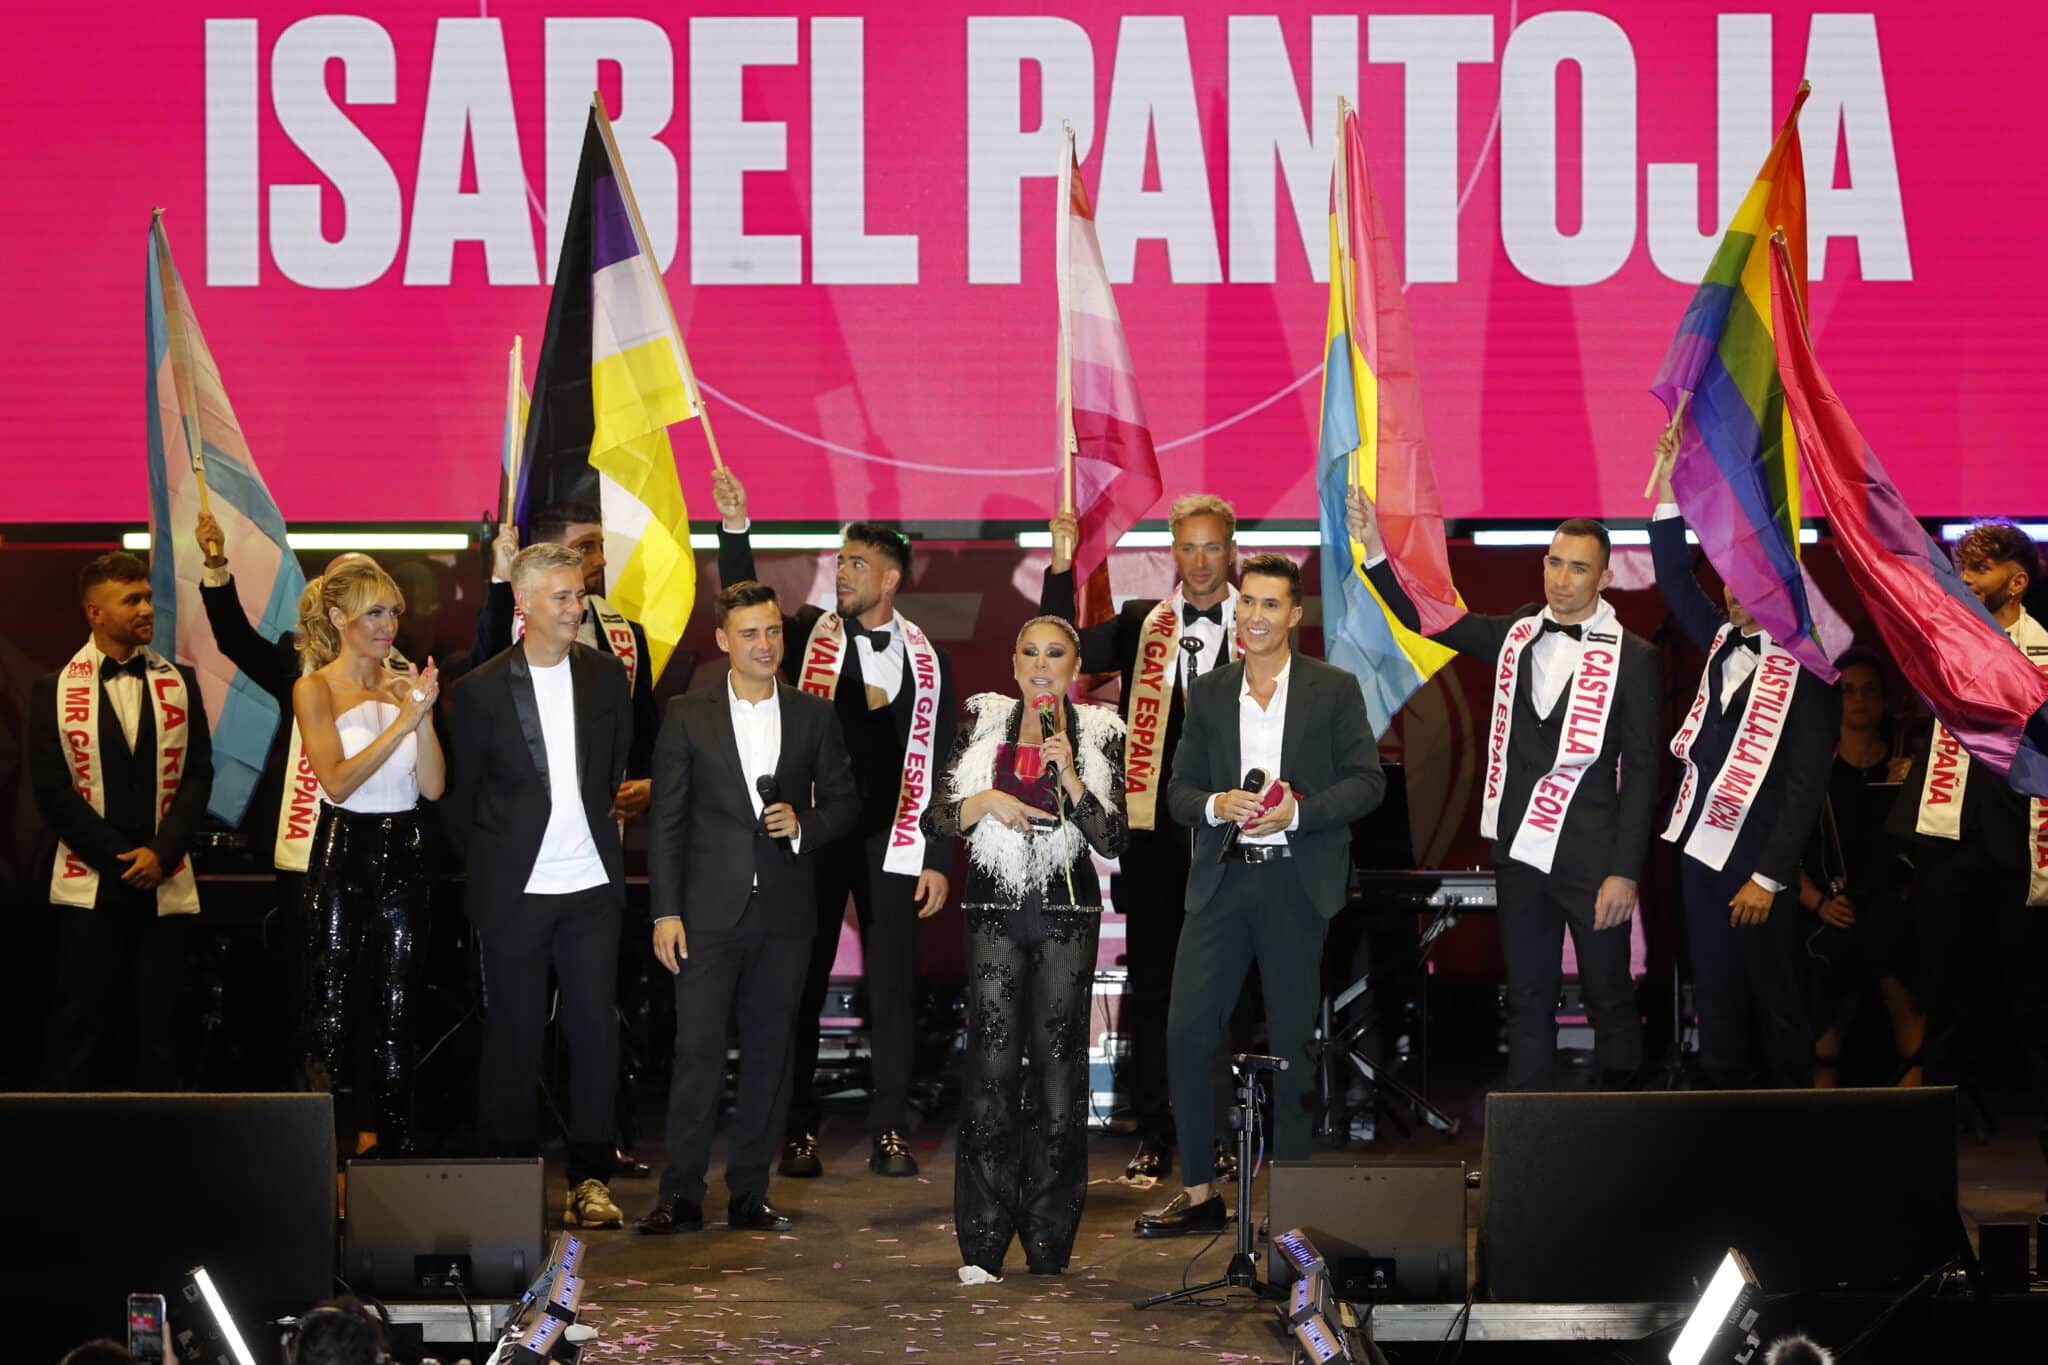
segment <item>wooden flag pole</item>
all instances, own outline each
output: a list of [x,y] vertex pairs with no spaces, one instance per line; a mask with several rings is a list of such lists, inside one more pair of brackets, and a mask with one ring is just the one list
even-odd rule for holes
[[[502,520],[509,525],[515,518],[519,472],[523,454],[523,445],[525,434],[525,419],[522,414],[516,417],[518,425],[509,445],[504,506]],[[510,369],[506,399],[509,414],[519,414],[519,394],[523,378],[522,337],[516,333],[509,361]]]
[[[163,294],[172,368],[176,384],[189,461],[196,480],[202,516],[211,516],[210,500],[205,474],[195,382],[192,377],[189,336],[185,325],[183,288],[180,283],[175,299],[163,269],[167,252],[167,248],[157,253],[160,290]],[[153,208],[152,223],[153,237],[162,242],[161,219],[165,210],[159,206]],[[218,557],[223,549],[218,543],[209,542],[203,546],[209,559]]]
[[[1349,219],[1348,207],[1350,192],[1344,134],[1350,107],[1347,99],[1339,95],[1333,164],[1334,222],[1332,232],[1339,278],[1334,283],[1345,302],[1347,346],[1353,321],[1350,315],[1351,285],[1351,262],[1347,239]],[[1349,483],[1352,488],[1363,488],[1363,472],[1359,446],[1354,446],[1348,454]]]
[[619,188],[630,217],[639,247],[653,266],[669,324],[669,336],[685,386],[689,393],[706,438],[714,469],[723,469],[724,465],[710,417],[683,342],[671,300],[650,246],[634,193],[624,171],[623,161],[617,148],[608,114],[600,93],[593,91],[591,106],[597,118],[601,135],[612,165],[616,168]]
[[[1075,477],[1074,462],[1077,446],[1073,417],[1070,340],[1068,328],[1069,244],[1072,187],[1071,182],[1075,159],[1075,141],[1071,122],[1063,121],[1062,164],[1059,182],[1060,201],[1056,218],[1056,284],[1059,312],[1057,368],[1062,418],[1060,442],[1061,484],[1060,511],[1063,516],[1072,516],[1075,510],[1074,493]],[[1070,563],[1079,546],[1068,543],[1066,553]]]
[[[1662,480],[1668,475],[1670,467],[1661,451],[1653,458],[1653,466],[1643,492],[1645,498],[1655,498]],[[1674,408],[1665,432],[1669,434],[1678,432],[1692,396],[1692,390],[1680,390],[1678,401]]]

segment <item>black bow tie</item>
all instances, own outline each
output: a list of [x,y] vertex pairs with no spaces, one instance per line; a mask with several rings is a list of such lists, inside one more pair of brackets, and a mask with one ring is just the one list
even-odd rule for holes
[[1184,602],[1182,608],[1183,626],[1190,627],[1199,620],[1206,620],[1220,627],[1222,626],[1222,604],[1220,601],[1206,608],[1199,608],[1190,603]]
[[856,639],[864,639],[869,643],[871,650],[877,653],[886,652],[890,647],[893,636],[892,631],[886,628],[869,631],[857,629],[852,632]]
[[1748,650],[1753,653],[1760,653],[1761,638],[1757,635],[1746,635],[1738,633],[1733,640],[1737,646]]
[[1583,636],[1583,623],[1564,624],[1550,619],[1545,619],[1542,624],[1540,635],[1546,635],[1554,632],[1564,634],[1575,640],[1581,640]]
[[105,681],[124,674],[141,680],[145,673],[145,663],[143,658],[138,652],[125,662],[119,662],[110,657],[103,657],[100,672],[100,678]]

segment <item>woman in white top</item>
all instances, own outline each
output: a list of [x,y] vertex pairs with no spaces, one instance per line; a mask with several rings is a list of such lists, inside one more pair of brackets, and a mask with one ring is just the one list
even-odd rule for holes
[[432,718],[439,678],[431,658],[425,671],[388,665],[404,601],[394,581],[372,559],[354,558],[311,583],[302,596],[298,643],[304,672],[293,691],[293,710],[323,799],[305,881],[308,992],[302,1052],[307,1088],[353,1095],[354,1154],[395,1154],[402,1146],[414,1049],[415,945],[427,912],[433,874],[418,800],[440,798],[445,784],[445,763]]

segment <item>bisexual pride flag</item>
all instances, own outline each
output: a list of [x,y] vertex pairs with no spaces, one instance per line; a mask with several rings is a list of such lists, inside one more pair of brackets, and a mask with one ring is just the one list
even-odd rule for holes
[[1803,82],[1756,179],[1740,205],[1684,317],[1651,389],[1680,424],[1680,445],[1670,479],[1681,510],[1718,574],[1761,625],[1815,675],[1831,683],[1837,676],[1810,607],[1814,589],[1799,558],[1800,504],[1799,445],[1794,437],[1775,360],[1769,238],[1782,230],[1791,253],[1794,287],[1804,307],[1807,262],[1805,188],[1797,120],[1810,88]]
[[199,593],[204,554],[193,533],[203,509],[221,524],[240,607],[265,640],[295,628],[304,575],[287,545],[286,526],[257,469],[172,258],[159,210],[152,218],[146,276],[146,421],[152,585],[158,650],[196,670],[211,731],[214,773],[208,812],[231,824],[240,824],[270,748],[281,715],[276,702],[229,663],[216,646]]

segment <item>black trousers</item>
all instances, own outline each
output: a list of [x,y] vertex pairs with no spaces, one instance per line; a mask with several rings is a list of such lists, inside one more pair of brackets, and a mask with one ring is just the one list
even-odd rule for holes
[[300,1022],[303,1082],[308,1089],[329,1093],[345,1087],[354,1095],[350,1127],[378,1133],[380,1146],[391,1155],[409,1126],[418,980],[416,946],[426,927],[432,879],[426,834],[418,811],[380,815],[357,813],[322,805],[302,892],[306,992]]
[[1567,926],[1575,944],[1582,992],[1594,1031],[1597,1063],[1603,1073],[1633,1073],[1643,1065],[1643,1027],[1630,974],[1631,920],[1606,930],[1593,929],[1594,892],[1560,887],[1550,875],[1510,859],[1495,869],[1500,933],[1507,974],[1509,1043],[1508,1090],[1541,1091],[1555,1088],[1556,1009],[1562,984],[1562,945]]
[[174,1014],[182,975],[184,915],[158,916],[154,894],[103,893],[96,907],[56,906],[56,999],[47,1040],[51,1086],[62,1091],[117,1089],[172,1091],[178,1088]]
[[1800,982],[1804,964],[1803,926],[1796,885],[1778,893],[1763,925],[1732,926],[1728,901],[1749,878],[1741,869],[1716,871],[1681,853],[1681,881],[1699,1032],[1700,1064],[1710,1084],[1720,1088],[1751,1086],[1760,1081],[1748,1047],[1752,1023],[1761,1039],[1763,1054],[1762,1083],[1774,1088],[1805,1088],[1812,1080],[1813,1036]]
[[956,1234],[963,1261],[999,1275],[1013,1237],[1021,1242],[1030,1268],[1049,1273],[1068,1264],[1083,1208],[1087,1178],[1089,1021],[1100,920],[1100,911],[1044,909],[1039,917],[1042,933],[1022,932],[1015,909],[977,904],[966,909],[969,1025],[955,1191]]
[[766,1194],[770,1167],[783,1135],[789,1091],[789,1050],[814,926],[809,905],[796,914],[774,915],[755,898],[732,928],[718,931],[687,928],[686,956],[674,981],[676,1032],[666,1130],[666,1166],[659,1185],[662,1198],[681,1197],[701,1206],[724,1078],[729,1025],[736,1023],[739,1043],[738,1097],[728,1134],[726,1181],[731,1197]]
[[1133,831],[1112,886],[1114,905],[1125,916],[1127,987],[1119,1020],[1130,1039],[1128,1070],[1130,1104],[1140,1138],[1171,1146],[1175,1133],[1168,1078],[1166,1022],[1171,999],[1174,965],[1184,921],[1189,859],[1186,831],[1169,823],[1157,831]]
[[873,1080],[867,1128],[871,1137],[910,1128],[908,1094],[915,1049],[916,971],[919,926],[914,899],[917,877],[883,871],[889,831],[865,837],[843,839],[819,851],[816,878],[816,932],[795,1020],[788,1135],[817,1132],[822,1112],[815,1086],[819,1049],[819,1023],[848,896],[854,901],[861,931]]
[[1222,882],[1207,904],[1186,916],[1177,952],[1167,1026],[1170,1081],[1185,1182],[1191,1186],[1213,1180],[1217,1065],[1224,1029],[1254,959],[1259,971],[1271,1053],[1287,1059],[1290,1068],[1272,1080],[1273,1154],[1279,1160],[1307,1160],[1311,1155],[1311,1105],[1315,1073],[1308,1051],[1321,1001],[1321,955],[1328,924],[1309,902],[1291,859],[1259,864],[1227,863]]
[[541,1053],[550,1011],[549,973],[551,966],[559,988],[559,1013],[570,1062],[568,1156],[570,1186],[589,1178],[608,1179],[613,1167],[614,1106],[618,1081],[618,1031],[615,1018],[617,957],[622,915],[614,887],[602,886],[563,895],[523,895],[518,906],[478,935],[483,971],[484,1023],[479,1081],[478,1130],[486,1151],[523,1155],[538,1150]]

